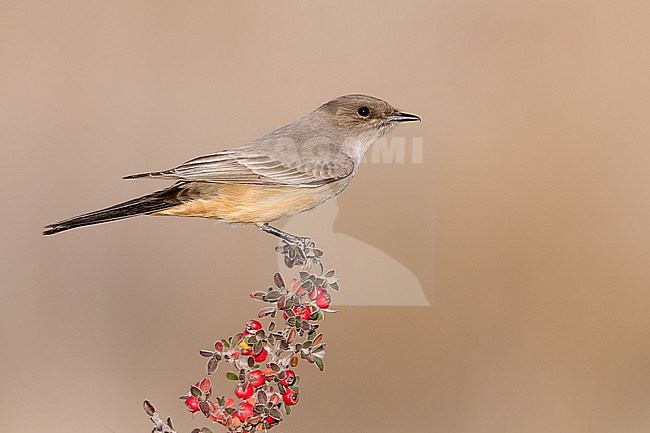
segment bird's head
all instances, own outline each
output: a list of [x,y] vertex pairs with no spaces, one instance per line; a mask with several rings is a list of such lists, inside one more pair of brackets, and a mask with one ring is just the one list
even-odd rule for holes
[[419,116],[400,111],[382,99],[362,94],[349,94],[334,99],[319,107],[316,111],[321,113],[330,121],[350,132],[362,135],[371,134],[381,136],[393,127],[402,122],[421,121]]
[[324,104],[313,112],[319,119],[320,126],[325,126],[337,131],[343,151],[359,160],[372,144],[399,123],[417,121],[421,120],[419,116],[400,111],[382,99],[362,94],[350,94],[338,97]]

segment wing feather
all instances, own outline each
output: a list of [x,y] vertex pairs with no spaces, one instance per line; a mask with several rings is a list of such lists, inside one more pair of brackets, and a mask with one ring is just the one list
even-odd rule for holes
[[256,145],[226,150],[193,159],[173,169],[128,176],[127,178],[145,177],[160,178],[169,178],[184,181],[263,185],[289,185],[301,187],[317,187],[349,176],[354,170],[354,164],[350,157],[339,151],[336,147],[325,143],[317,146],[274,146],[266,141],[266,146]]

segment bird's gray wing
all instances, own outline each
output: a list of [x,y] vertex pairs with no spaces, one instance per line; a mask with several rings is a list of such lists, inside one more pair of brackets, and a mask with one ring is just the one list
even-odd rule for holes
[[257,146],[250,146],[222,151],[193,159],[173,169],[127,176],[126,178],[150,177],[155,178],[169,178],[184,181],[194,181],[220,183],[260,185],[284,185],[302,187],[317,187],[349,176],[354,171],[354,164],[350,157],[340,151],[333,146],[319,145],[308,148],[279,146],[261,149]]

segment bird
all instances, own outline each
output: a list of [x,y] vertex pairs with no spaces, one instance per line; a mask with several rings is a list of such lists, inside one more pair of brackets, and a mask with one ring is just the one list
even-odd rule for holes
[[171,186],[125,202],[50,224],[44,228],[43,235],[51,235],[71,229],[143,215],[164,216],[199,217],[246,225],[254,225],[266,232],[292,243],[306,239],[285,232],[269,224],[275,221],[312,209],[342,193],[354,178],[368,149],[397,124],[422,120],[419,116],[401,111],[382,99],[362,94],[349,94],[332,99],[298,120],[273,131],[246,144],[195,158],[171,169],[133,174],[123,179],[163,179],[176,181]]

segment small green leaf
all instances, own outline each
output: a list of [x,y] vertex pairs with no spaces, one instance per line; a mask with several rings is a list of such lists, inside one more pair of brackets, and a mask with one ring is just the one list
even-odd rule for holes
[[206,357],[212,357],[214,352],[206,350],[200,350],[199,352],[201,356]]
[[300,259],[301,263],[305,261],[306,258],[305,253],[301,248],[297,247],[296,246],[295,252],[296,250],[296,256]]
[[268,306],[259,310],[258,314],[257,315],[258,318],[263,318],[271,315],[275,312],[276,308],[275,306]]
[[208,362],[206,367],[207,373],[208,375],[212,375],[218,368],[219,364],[219,359],[218,361],[216,357],[212,357]]
[[204,401],[199,403],[199,407],[203,415],[207,417],[208,416],[209,416],[210,407],[206,400]]
[[296,332],[295,328],[291,328],[286,339],[286,343],[291,344],[292,344],[295,339],[297,335],[297,330]]
[[194,386],[191,386],[190,391],[192,396],[193,396],[197,398],[203,395],[201,391],[198,387]]
[[260,405],[265,405],[267,401],[267,395],[265,391],[261,390],[257,392],[257,401],[258,401]]
[[285,288],[285,284],[283,279],[280,273],[276,273],[274,276],[274,282],[277,287],[281,289],[283,289]]
[[239,379],[238,375],[232,372],[227,372],[226,374],[226,378],[230,380],[236,381],[240,380]]
[[144,409],[148,416],[153,416],[156,411],[155,407],[147,400],[145,400],[143,404]]
[[322,358],[317,356],[313,356],[314,363],[316,364],[320,371],[323,371],[324,369],[324,363]]
[[232,348],[233,347],[238,346],[245,336],[245,334],[243,333],[239,333],[232,337],[231,338],[232,340],[230,344]]
[[257,355],[261,352],[264,347],[264,342],[262,341],[258,341],[253,347],[253,352],[256,356]]
[[280,291],[274,290],[265,295],[264,300],[268,302],[275,302],[282,297],[283,294]]
[[257,300],[261,300],[266,293],[267,292],[259,290],[251,293],[250,296],[251,298]]

